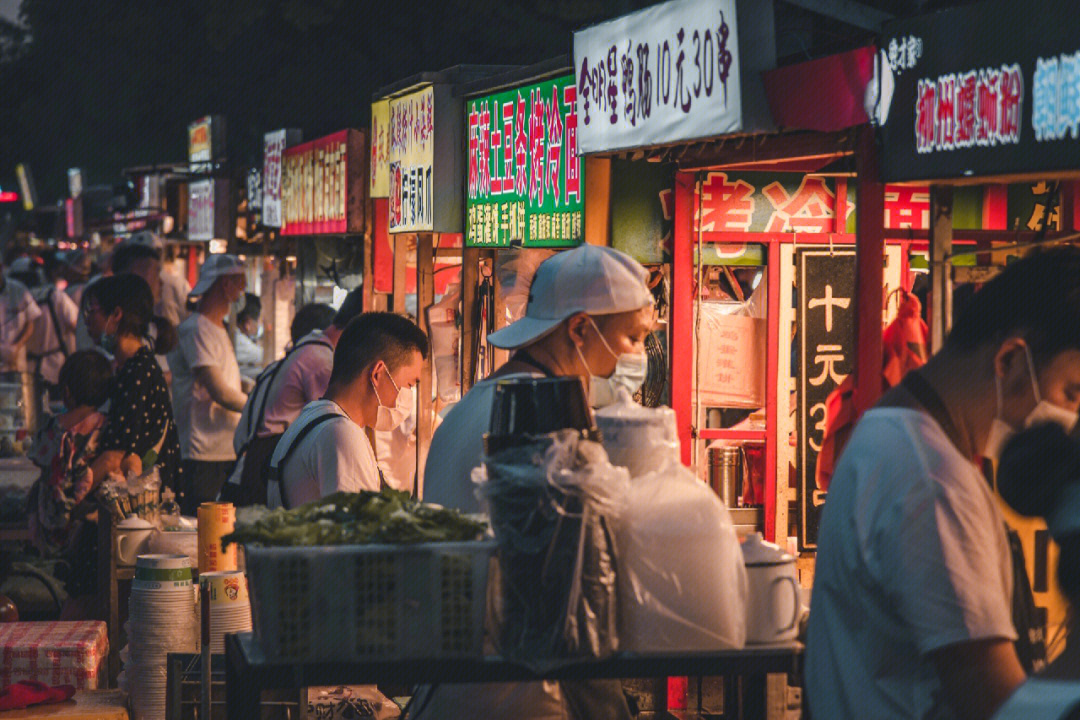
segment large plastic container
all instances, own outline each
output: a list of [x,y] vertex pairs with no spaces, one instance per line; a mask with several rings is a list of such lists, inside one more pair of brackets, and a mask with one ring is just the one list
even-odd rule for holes
[[481,541],[408,545],[373,545],[294,547],[245,546],[255,634],[268,658],[283,661],[379,660],[478,656],[482,654],[485,602],[489,565],[496,546],[494,539]]

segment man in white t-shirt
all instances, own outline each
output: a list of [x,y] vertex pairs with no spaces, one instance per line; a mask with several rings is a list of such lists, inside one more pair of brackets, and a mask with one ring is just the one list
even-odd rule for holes
[[[594,406],[601,404],[601,397],[612,397],[611,385],[622,385],[633,394],[641,384],[647,364],[643,343],[654,326],[654,300],[647,283],[648,271],[630,256],[612,248],[585,245],[552,256],[539,265],[529,290],[525,317],[488,337],[494,346],[517,351],[490,379],[477,383],[447,415],[432,439],[424,474],[424,500],[472,513],[480,510],[471,478],[472,470],[481,464],[483,434],[488,431],[496,380],[516,375],[582,378]],[[566,718],[603,717],[613,720],[631,717],[618,681],[597,681],[585,683],[447,684],[418,690],[416,720],[456,717],[492,720],[561,720]]]
[[380,470],[364,428],[390,431],[402,422],[414,406],[413,388],[418,381],[429,350],[426,334],[407,318],[389,313],[367,313],[350,322],[340,337],[334,352],[334,363],[325,398],[309,403],[281,438],[271,458],[267,505],[293,507],[317,500],[335,492],[378,491],[383,485]]
[[1072,430],[1080,407],[1080,249],[1065,248],[1031,255],[1012,264],[968,301],[945,345],[924,367],[911,373],[859,421],[832,477],[819,533],[806,660],[807,701],[813,718],[988,718],[1026,677],[1017,647],[1029,656],[1030,635],[1018,639],[1013,612],[1013,562],[1002,516],[988,484],[975,463],[976,456],[995,462],[1008,438],[1022,427],[1050,421]]
[[204,263],[192,295],[200,297],[197,311],[180,324],[178,331],[178,346],[167,356],[173,375],[174,414],[179,436],[183,461],[183,495],[182,508],[186,514],[193,514],[200,504],[217,498],[235,459],[233,438],[246,398],[234,349],[224,325],[224,319],[232,306],[242,295],[246,286],[243,264],[234,255],[210,254]]
[[27,371],[26,354],[26,346],[42,313],[25,285],[12,278],[8,278],[4,272],[2,260],[0,260],[0,372],[23,372]]
[[28,288],[41,313],[39,320],[34,325],[34,330],[27,344],[27,369],[42,380],[46,388],[57,383],[60,369],[68,355],[74,351],[76,326],[79,318],[79,308],[71,298],[54,284],[47,281],[42,264],[28,257],[20,257],[13,262],[9,274]]
[[260,375],[245,405],[233,441],[238,460],[223,491],[222,499],[240,505],[265,504],[266,476],[271,456],[281,436],[308,403],[323,397],[327,389],[333,365],[334,349],[344,329],[351,320],[361,314],[363,307],[362,287],[357,287],[348,294],[336,313],[330,309],[331,322],[323,329],[317,328],[295,339],[294,343],[283,358],[267,367]]

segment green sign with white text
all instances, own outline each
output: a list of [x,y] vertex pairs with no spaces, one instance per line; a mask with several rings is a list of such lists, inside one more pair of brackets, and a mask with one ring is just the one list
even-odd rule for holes
[[583,211],[584,189],[582,174],[583,164],[578,153],[577,134],[576,86],[572,75],[561,77],[468,101],[466,106],[468,137],[468,187],[465,243],[470,247],[506,247],[519,244],[525,247],[568,247],[581,244],[584,234]]

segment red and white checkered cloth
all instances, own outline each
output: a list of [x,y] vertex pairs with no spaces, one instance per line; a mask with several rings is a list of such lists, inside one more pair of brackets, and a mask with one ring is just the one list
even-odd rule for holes
[[21,622],[0,624],[0,688],[25,680],[35,680],[51,686],[70,684],[79,689],[97,689],[99,685],[99,671],[108,652],[107,625],[101,621],[76,621],[72,622]]

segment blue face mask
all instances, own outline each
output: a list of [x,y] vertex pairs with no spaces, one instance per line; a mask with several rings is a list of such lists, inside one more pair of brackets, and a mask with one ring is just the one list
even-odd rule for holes
[[590,374],[590,405],[594,408],[601,408],[615,403],[619,398],[620,388],[626,391],[631,398],[639,390],[647,376],[648,366],[648,359],[645,353],[625,353],[617,356],[590,316],[589,320],[608,353],[616,359],[616,368],[609,377],[600,377],[593,374],[580,350],[575,346],[583,363]]

